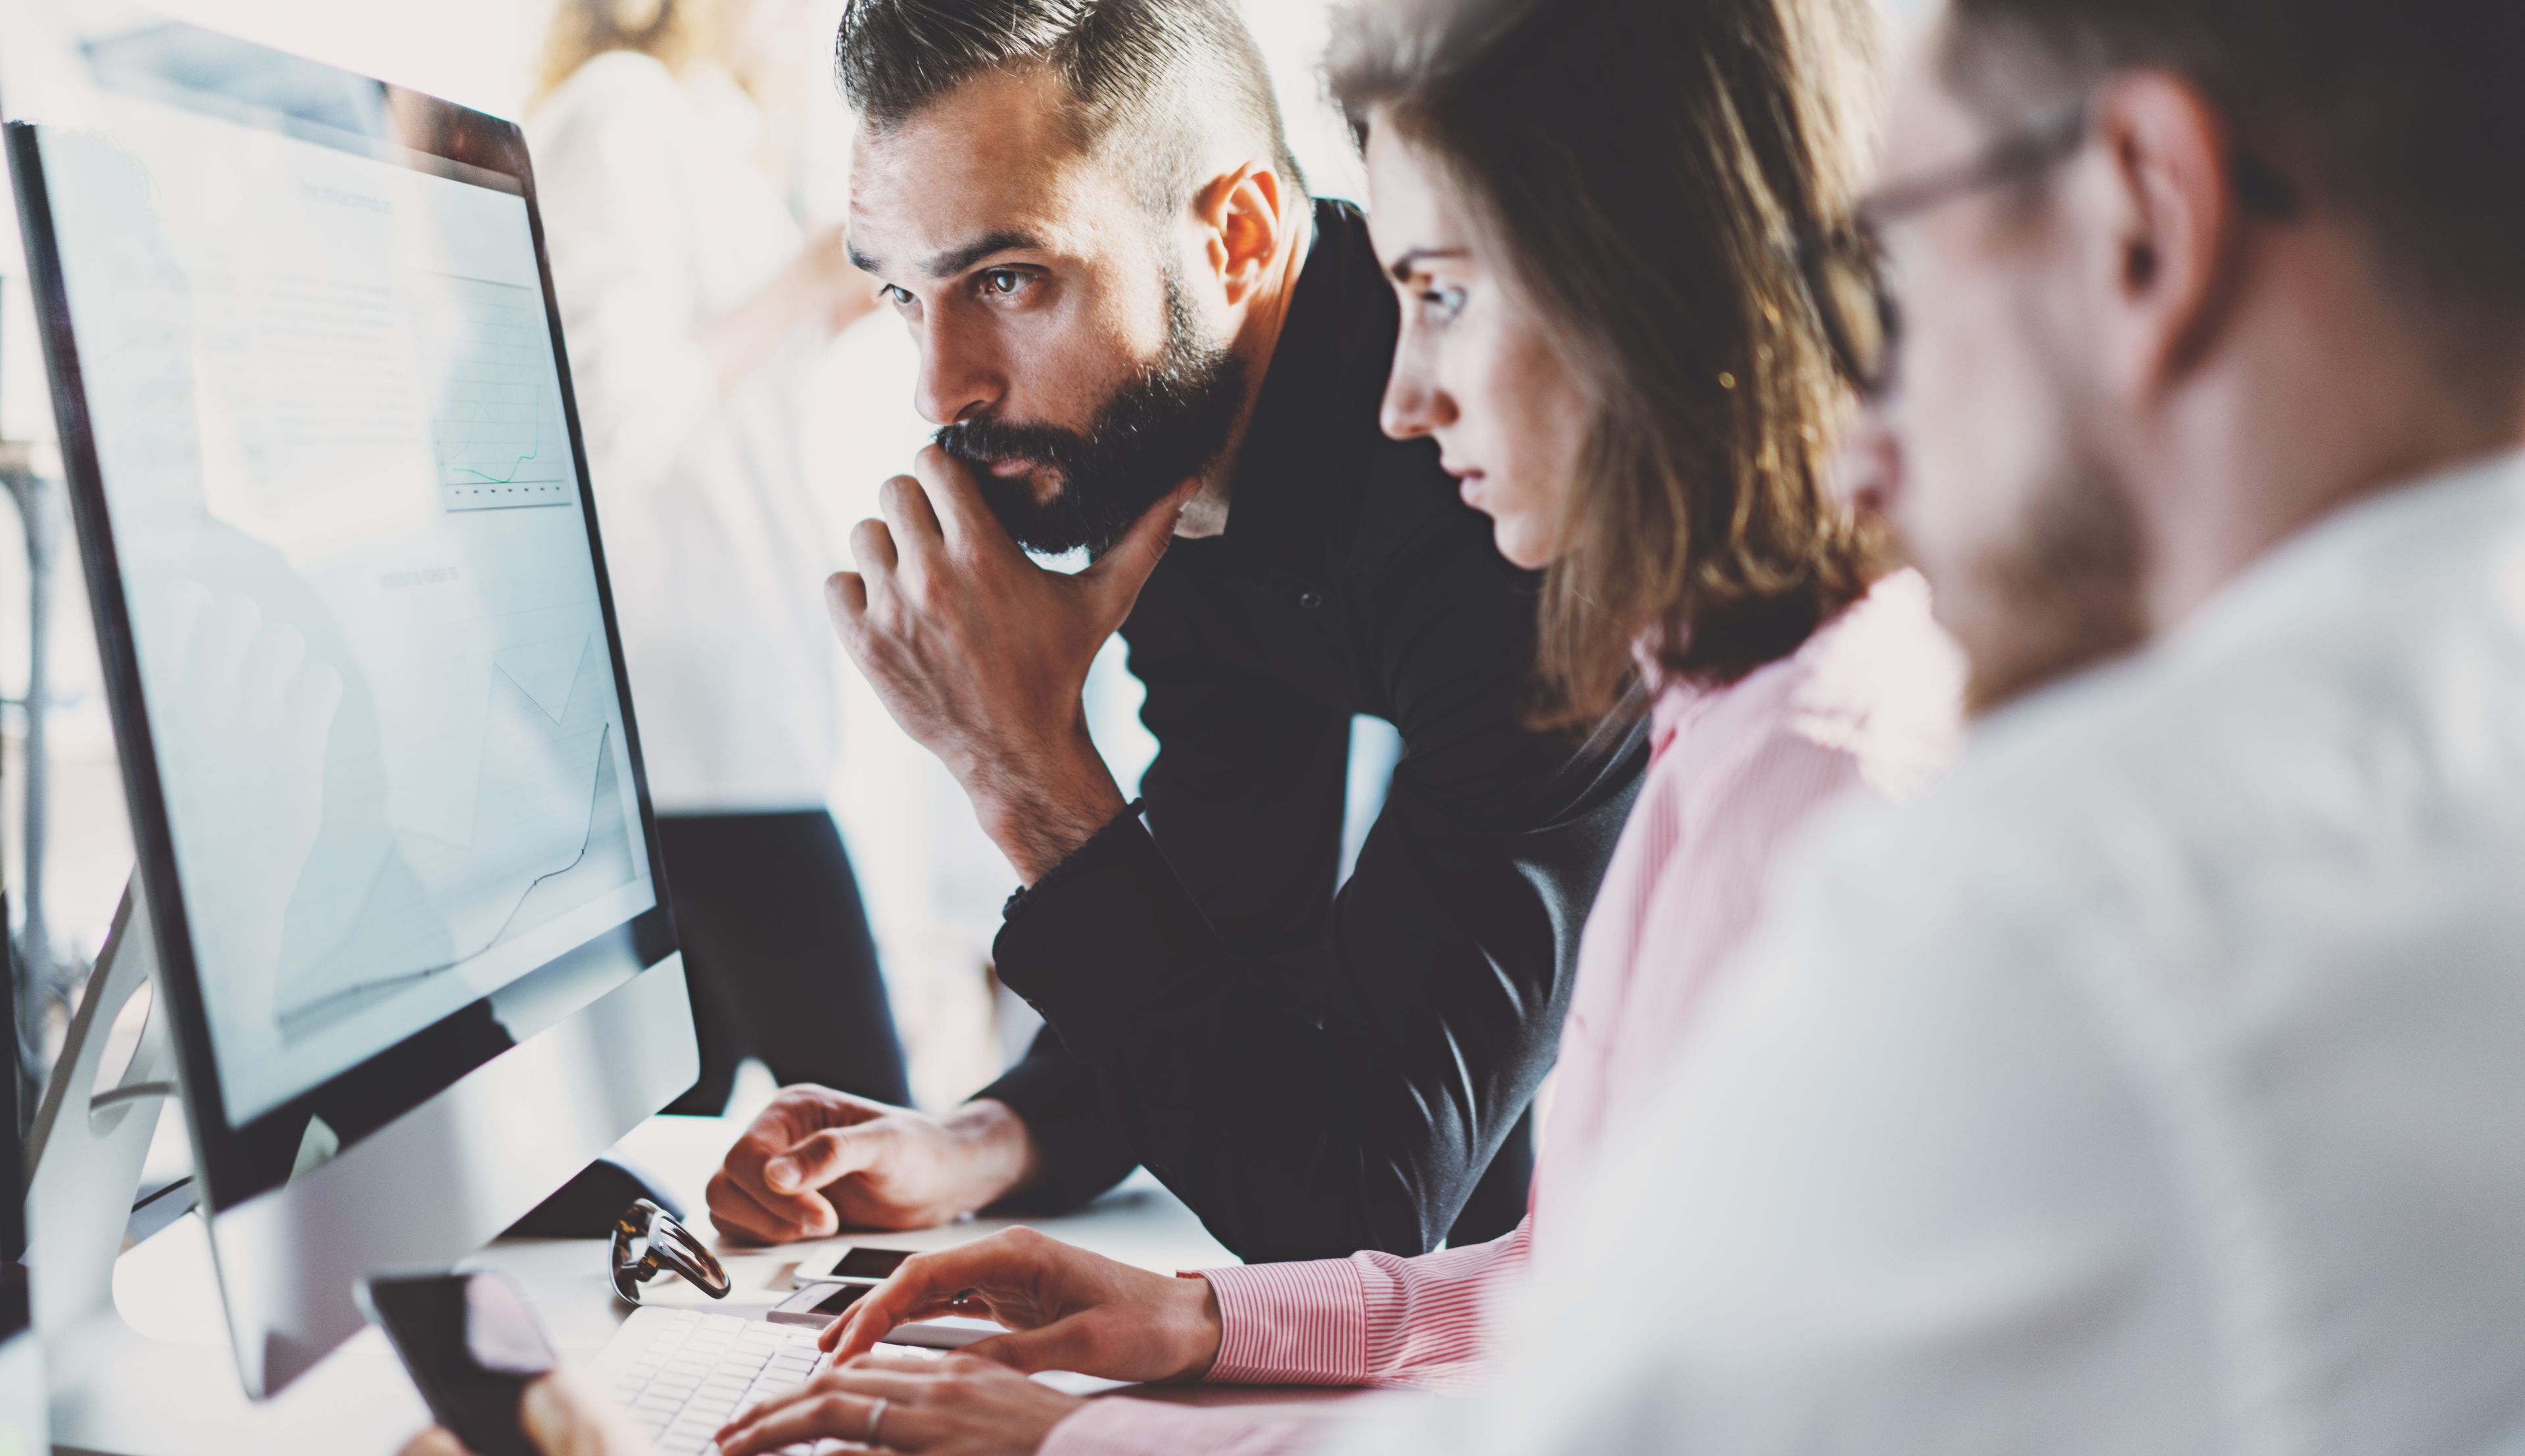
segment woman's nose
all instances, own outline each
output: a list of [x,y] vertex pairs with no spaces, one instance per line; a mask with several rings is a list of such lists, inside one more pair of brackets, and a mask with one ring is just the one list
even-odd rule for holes
[[1398,362],[1380,409],[1380,424],[1385,434],[1396,440],[1410,440],[1427,436],[1437,429],[1453,423],[1457,415],[1451,398],[1420,375],[1416,369]]

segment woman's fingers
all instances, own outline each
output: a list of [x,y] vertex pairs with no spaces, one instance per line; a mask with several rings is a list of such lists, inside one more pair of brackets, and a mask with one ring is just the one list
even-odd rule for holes
[[1130,1376],[1113,1374],[1113,1354],[1092,1316],[1072,1316],[1037,1330],[1016,1332],[984,1339],[965,1347],[961,1353],[1000,1364],[1025,1375],[1059,1370],[1127,1380]]
[[949,1315],[965,1315],[991,1318],[987,1302],[960,1303],[952,1297],[934,1299],[907,1308],[898,1306],[869,1317],[866,1327],[856,1325],[868,1298],[865,1296],[819,1334],[818,1341],[823,1347],[836,1352],[836,1364],[855,1359],[886,1340],[889,1333],[903,1325]]
[[747,1456],[751,1452],[775,1449],[798,1440],[828,1438],[867,1442],[869,1414],[882,1398],[893,1412],[885,1424],[885,1434],[902,1440],[925,1429],[916,1409],[937,1386],[939,1362],[933,1360],[874,1357],[832,1370],[802,1386],[743,1413],[715,1437],[722,1456]]
[[[870,1429],[877,1406],[875,1399],[812,1386],[756,1408],[722,1431],[714,1439],[721,1456],[753,1456],[796,1443],[830,1438],[874,1445]],[[902,1435],[900,1429],[883,1433]]]
[[[899,1324],[953,1311],[958,1296],[1015,1276],[1029,1277],[1040,1267],[1015,1251],[1003,1234],[953,1248],[915,1256],[868,1295],[858,1302],[844,1320],[818,1337],[823,1347],[835,1354],[837,1364],[866,1353]],[[1004,1319],[994,1305],[994,1317]]]

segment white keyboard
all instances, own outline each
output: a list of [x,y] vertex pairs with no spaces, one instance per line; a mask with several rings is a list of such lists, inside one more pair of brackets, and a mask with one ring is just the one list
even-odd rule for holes
[[[611,1340],[594,1368],[596,1383],[628,1408],[657,1441],[664,1456],[692,1456],[715,1451],[711,1437],[739,1412],[804,1383],[829,1366],[829,1358],[817,1348],[817,1330],[673,1308],[644,1307],[633,1312]],[[854,1449],[837,1440],[788,1448],[793,1453]]]

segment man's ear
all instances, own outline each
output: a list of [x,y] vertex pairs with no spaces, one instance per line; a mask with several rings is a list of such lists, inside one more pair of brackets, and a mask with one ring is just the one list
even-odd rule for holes
[[1275,169],[1260,163],[1248,163],[1213,179],[1195,200],[1196,220],[1202,228],[1208,257],[1231,308],[1243,304],[1261,286],[1268,267],[1293,220],[1288,212],[1295,194]]
[[2191,82],[2166,73],[2143,72],[2109,81],[2093,98],[2091,126],[2105,166],[2087,201],[2095,205],[2102,250],[2091,259],[2108,305],[2104,328],[2110,369],[2120,386],[2145,397],[2180,380],[2214,345],[2231,310],[2243,269],[2244,218],[2235,187],[2231,130],[2218,109]]

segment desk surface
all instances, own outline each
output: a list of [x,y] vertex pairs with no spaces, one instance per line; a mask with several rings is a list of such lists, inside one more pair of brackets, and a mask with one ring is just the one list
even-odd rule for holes
[[[181,1219],[122,1257],[116,1272],[117,1301],[131,1328],[154,1342],[131,1366],[132,1401],[119,1401],[104,1445],[115,1452],[205,1456],[231,1451],[277,1452],[320,1449],[348,1456],[392,1452],[426,1421],[425,1412],[380,1335],[367,1330],[272,1402],[256,1408],[243,1399],[232,1370],[205,1229],[197,1214]],[[467,1266],[501,1269],[518,1281],[565,1360],[584,1363],[601,1350],[626,1313],[612,1294],[600,1240],[519,1239],[497,1241]],[[1164,1272],[1235,1262],[1182,1203],[1142,1173],[1085,1212],[1028,1223],[1114,1259]],[[704,1231],[703,1192],[707,1178],[743,1126],[734,1120],[659,1117],[626,1137],[619,1149],[675,1191]],[[767,1249],[718,1240],[711,1232],[736,1287],[728,1300],[717,1303],[678,1282],[662,1285],[654,1301],[751,1314],[766,1310],[788,1292],[792,1266],[817,1243]],[[968,1220],[939,1229],[861,1238],[865,1241],[926,1249],[960,1243],[1012,1225],[1006,1220]]]

